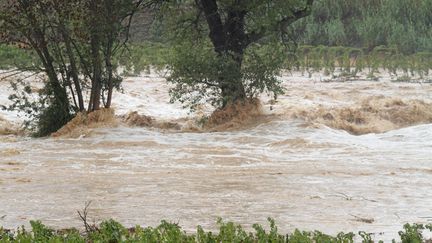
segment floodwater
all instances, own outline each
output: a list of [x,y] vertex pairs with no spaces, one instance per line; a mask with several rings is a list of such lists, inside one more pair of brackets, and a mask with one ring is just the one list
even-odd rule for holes
[[[128,226],[136,225],[155,226],[163,219],[178,223],[188,231],[194,231],[196,224],[213,231],[217,217],[236,222],[248,228],[254,223],[266,224],[267,216],[275,219],[281,232],[287,233],[296,228],[304,230],[320,230],[332,234],[342,231],[365,231],[375,233],[376,239],[391,240],[405,223],[427,223],[432,217],[432,104],[432,85],[425,83],[396,83],[388,81],[320,82],[318,77],[307,78],[297,75],[283,78],[287,93],[275,103],[262,96],[264,119],[246,127],[216,132],[188,132],[128,126],[124,124],[93,129],[91,133],[75,138],[60,137],[36,139],[14,135],[0,136],[0,224],[7,228],[14,228],[36,218],[55,228],[81,226],[76,210],[83,210],[85,202],[91,201],[89,217],[96,221],[113,218]],[[189,123],[198,115],[169,102],[168,88],[163,79],[155,76],[126,78],[123,94],[117,94],[115,108],[119,116],[132,110],[165,121],[183,120]],[[1,111],[0,116],[12,124],[21,120],[13,113]],[[7,85],[3,83],[0,87],[5,92]],[[203,113],[211,111],[204,106]]]

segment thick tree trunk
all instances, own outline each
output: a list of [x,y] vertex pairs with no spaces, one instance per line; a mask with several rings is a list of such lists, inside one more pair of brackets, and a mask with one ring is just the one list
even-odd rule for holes
[[229,56],[235,61],[235,66],[233,70],[236,72],[234,76],[236,79],[229,82],[227,87],[222,87],[222,92],[225,97],[229,97],[229,100],[224,100],[225,102],[224,107],[227,103],[245,99],[246,95],[244,84],[242,82],[242,75],[241,71],[243,60],[245,45],[245,31],[244,26],[245,16],[246,12],[241,11],[237,10],[232,10],[228,12],[227,19],[225,25],[226,38],[227,46],[226,48]]
[[224,25],[222,21],[221,17],[218,11],[218,7],[216,1],[217,0],[201,0],[201,4],[203,8],[206,18],[210,32],[209,36],[213,44],[215,51],[219,54],[223,54],[226,49],[226,45],[224,29]]
[[205,14],[208,26],[210,31],[209,36],[215,51],[218,55],[231,58],[234,60],[235,66],[230,70],[235,73],[227,75],[232,78],[228,79],[223,73],[227,70],[221,70],[221,76],[219,79],[219,84],[223,101],[223,107],[229,104],[246,98],[246,94],[244,85],[242,81],[242,75],[241,71],[245,46],[245,33],[244,24],[246,12],[238,10],[229,11],[225,24],[222,20],[218,8],[216,0],[201,0],[200,3]]

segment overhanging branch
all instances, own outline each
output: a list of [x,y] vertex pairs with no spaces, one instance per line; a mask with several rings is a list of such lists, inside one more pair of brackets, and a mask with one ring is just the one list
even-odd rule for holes
[[[306,17],[311,14],[312,8],[312,7],[314,0],[307,0],[306,5],[305,7],[299,10],[294,12],[290,15],[285,17],[279,21],[271,28],[272,30],[281,31],[285,31],[291,24],[300,19]],[[260,40],[266,36],[269,29],[270,28],[262,27],[258,30],[254,31],[246,35],[246,43],[245,41],[246,46],[247,46]]]

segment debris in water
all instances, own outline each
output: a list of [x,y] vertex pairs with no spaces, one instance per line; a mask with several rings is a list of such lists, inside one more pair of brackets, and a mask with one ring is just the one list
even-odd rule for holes
[[354,222],[355,221],[356,221],[364,223],[370,224],[374,223],[375,220],[372,218],[368,218],[360,217],[355,215],[349,214],[355,218]]

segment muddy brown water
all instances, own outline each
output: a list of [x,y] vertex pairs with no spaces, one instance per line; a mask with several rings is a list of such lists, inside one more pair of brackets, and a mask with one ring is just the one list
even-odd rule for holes
[[[55,228],[75,226],[82,227],[76,211],[83,209],[86,201],[92,201],[89,217],[96,221],[113,218],[128,226],[137,224],[155,226],[163,219],[178,223],[191,233],[197,224],[212,230],[218,217],[234,221],[250,228],[253,223],[266,224],[266,217],[275,218],[281,232],[289,232],[296,228],[307,230],[319,230],[333,234],[342,231],[366,231],[376,233],[376,239],[388,240],[396,236],[404,223],[426,223],[432,215],[432,198],[430,191],[432,187],[432,126],[428,120],[428,110],[432,95],[431,84],[412,84],[379,82],[321,83],[298,78],[285,79],[286,94],[275,104],[262,97],[264,113],[273,115],[272,119],[268,119],[244,129],[216,132],[179,132],[121,125],[111,128],[97,128],[90,134],[76,138],[46,138],[38,139],[9,135],[0,137],[0,226],[14,228],[36,218]],[[129,78],[125,83],[125,94],[118,94],[117,112],[137,111],[164,120],[195,116],[179,106],[167,103],[167,90],[162,80],[154,77]],[[373,133],[353,134],[350,126],[375,127]],[[340,111],[349,108],[361,114],[341,115]],[[365,100],[374,101],[375,109],[365,107]],[[347,124],[339,127],[333,123],[338,119]],[[0,113],[11,120],[12,114]]]

